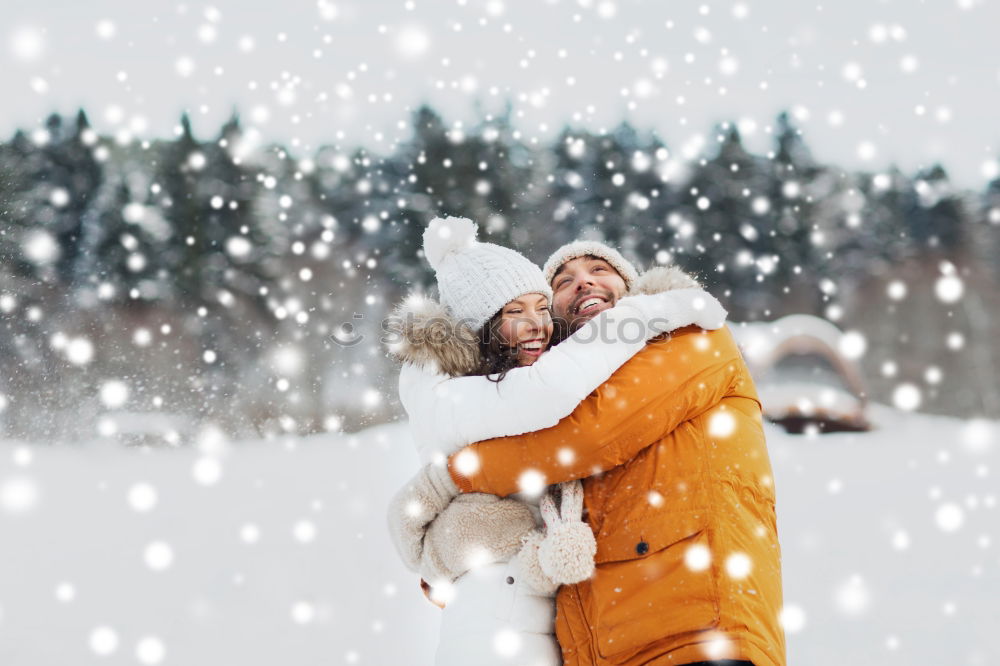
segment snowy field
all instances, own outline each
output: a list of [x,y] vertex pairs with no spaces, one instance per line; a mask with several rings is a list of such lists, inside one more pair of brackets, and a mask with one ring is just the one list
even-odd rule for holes
[[[422,598],[415,579],[397,561],[383,525],[387,499],[418,464],[404,426],[390,424],[355,435],[317,436],[285,442],[256,442],[148,452],[99,444],[76,448],[3,444],[0,456],[0,663],[4,666],[60,666],[92,664],[267,665],[430,664],[439,611]],[[772,427],[767,436],[777,476],[791,664],[998,664],[1000,653],[995,637],[1000,606],[1000,569],[995,437],[1000,424],[959,421],[876,408],[872,414],[880,429],[861,435],[790,436]]]

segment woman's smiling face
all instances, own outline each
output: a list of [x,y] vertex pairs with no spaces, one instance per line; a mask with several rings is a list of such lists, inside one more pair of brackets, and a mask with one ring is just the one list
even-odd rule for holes
[[516,348],[518,364],[524,366],[533,364],[548,347],[553,331],[553,323],[548,300],[545,296],[531,292],[507,303],[501,311],[501,319],[497,333],[508,346]]

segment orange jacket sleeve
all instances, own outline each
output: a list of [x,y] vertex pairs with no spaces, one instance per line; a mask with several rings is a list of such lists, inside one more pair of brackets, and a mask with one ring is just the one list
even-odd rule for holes
[[519,492],[522,475],[529,471],[541,473],[547,485],[590,476],[624,463],[686,422],[718,404],[742,374],[744,363],[730,331],[726,328],[708,332],[695,327],[688,327],[674,333],[671,338],[653,341],[622,367],[556,426],[527,434],[493,439],[472,444],[449,458],[449,472],[462,492],[483,492],[504,496]]

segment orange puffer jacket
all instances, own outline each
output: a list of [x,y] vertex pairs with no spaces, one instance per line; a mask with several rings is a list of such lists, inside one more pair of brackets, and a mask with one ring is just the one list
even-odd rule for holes
[[560,588],[557,598],[557,635],[566,665],[675,665],[717,659],[749,660],[756,666],[785,665],[785,640],[778,618],[782,605],[780,553],[776,529],[774,484],[761,422],[761,406],[747,368],[728,327],[710,333],[692,326],[650,343],[554,428],[476,443],[449,458],[449,472],[462,491],[507,495],[520,491],[526,471],[550,484],[584,477],[585,514],[597,540],[596,573],[590,580]]

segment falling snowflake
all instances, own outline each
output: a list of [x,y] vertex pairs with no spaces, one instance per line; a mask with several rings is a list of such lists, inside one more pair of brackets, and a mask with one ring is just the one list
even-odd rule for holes
[[149,666],[153,666],[162,663],[166,655],[166,649],[162,640],[154,636],[147,636],[140,639],[136,645],[135,652],[136,659],[142,664]]
[[94,653],[100,656],[108,656],[112,654],[117,650],[119,643],[119,639],[115,630],[107,626],[101,626],[92,631],[89,638],[89,644]]
[[939,507],[935,513],[935,522],[942,531],[949,532],[957,531],[964,524],[965,514],[962,508],[958,505],[954,503],[945,503]]
[[694,544],[686,549],[684,555],[685,565],[692,571],[703,571],[707,569],[711,563],[711,552],[708,547],[702,544]]
[[156,506],[158,499],[158,495],[156,490],[151,484],[141,482],[133,485],[128,492],[128,502],[132,509],[138,512],[142,513],[150,511]]
[[37,483],[33,479],[26,477],[14,477],[3,480],[0,484],[0,507],[6,512],[12,514],[22,514],[31,511],[38,503],[40,494]]
[[800,606],[793,604],[785,604],[779,615],[779,621],[787,633],[792,634],[801,632],[806,627],[806,613]]
[[859,575],[853,575],[835,590],[835,600],[837,607],[842,613],[852,616],[861,615],[867,611],[871,602],[871,596],[868,588],[863,578]]
[[174,553],[172,547],[164,541],[157,541],[149,544],[144,551],[144,561],[149,568],[154,571],[164,571],[172,566],[174,559]]

